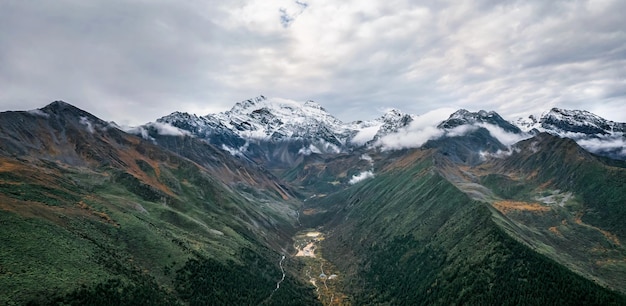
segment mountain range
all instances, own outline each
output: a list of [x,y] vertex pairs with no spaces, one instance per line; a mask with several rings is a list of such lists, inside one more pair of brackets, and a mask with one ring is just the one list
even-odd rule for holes
[[393,109],[376,119],[344,123],[313,101],[302,102],[261,96],[235,104],[229,111],[201,116],[178,111],[138,127],[121,127],[59,100],[37,110],[0,113],[0,222],[2,245],[0,262],[0,304],[277,304],[311,305],[318,304],[626,304],[626,248],[622,245],[626,232],[626,124],[609,121],[586,111],[553,108],[542,115],[508,121],[495,112],[459,110],[443,118],[432,114],[414,115]]
[[[291,100],[259,97],[236,103],[230,111],[202,116],[186,113],[176,112],[158,119],[154,122],[128,131],[147,137],[146,129],[164,125],[174,127],[178,134],[185,133],[205,140],[235,155],[242,155],[259,161],[292,165],[300,160],[299,156],[312,154],[345,153],[360,149],[387,148],[395,136],[410,136],[415,132],[426,135],[428,139],[438,138],[450,133],[465,133],[469,129],[483,126],[502,142],[509,144],[542,132],[573,139],[586,149],[594,153],[620,159],[626,158],[625,141],[626,124],[606,120],[589,112],[554,108],[538,117],[532,116],[509,122],[493,111],[471,112],[463,109],[455,112],[444,120],[434,121],[430,118],[423,119],[419,116],[405,113],[396,109],[391,109],[381,117],[370,120],[345,123],[334,117],[318,104],[312,101],[301,103]],[[412,144],[409,140],[405,147],[420,147],[425,141],[416,141]],[[424,125],[438,129],[425,131]]]

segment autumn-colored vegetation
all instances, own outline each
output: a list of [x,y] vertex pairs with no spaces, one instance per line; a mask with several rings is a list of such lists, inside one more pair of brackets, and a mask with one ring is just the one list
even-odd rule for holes
[[534,202],[528,202],[505,200],[495,201],[492,204],[494,207],[503,213],[507,214],[511,211],[524,211],[537,212],[537,213],[549,211],[551,207]]

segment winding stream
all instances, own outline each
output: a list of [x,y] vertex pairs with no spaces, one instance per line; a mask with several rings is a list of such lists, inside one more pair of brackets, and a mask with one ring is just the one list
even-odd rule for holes
[[280,258],[279,264],[282,274],[282,275],[281,279],[277,282],[276,287],[273,292],[274,292],[280,288],[280,284],[284,281],[285,277],[285,272],[283,266],[283,262],[285,259],[286,258],[285,255],[282,255],[281,260]]

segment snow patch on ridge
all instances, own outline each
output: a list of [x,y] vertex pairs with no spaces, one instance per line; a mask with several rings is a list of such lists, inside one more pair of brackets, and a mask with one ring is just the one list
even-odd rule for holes
[[361,160],[363,160],[367,161],[371,163],[373,163],[373,161],[372,157],[366,154],[362,154],[360,157]]

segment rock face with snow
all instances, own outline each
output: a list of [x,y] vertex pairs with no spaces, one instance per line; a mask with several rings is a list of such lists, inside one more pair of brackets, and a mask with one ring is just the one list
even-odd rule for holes
[[439,128],[451,129],[463,125],[470,125],[482,123],[485,124],[489,124],[500,127],[505,131],[511,133],[522,133],[521,129],[502,118],[500,115],[493,111],[488,112],[483,110],[476,112],[470,112],[464,108],[453,113],[449,118],[438,125]]
[[386,135],[396,133],[402,129],[407,127],[415,120],[416,116],[414,115],[403,113],[402,111],[395,109],[391,109],[380,117],[372,120],[364,121],[356,121],[348,124],[350,130],[356,131],[353,136],[349,141],[352,146],[356,147],[364,145],[368,146],[374,144],[377,140]]
[[158,119],[158,123],[167,124],[188,132],[192,135],[203,139],[235,155],[245,155],[249,158],[259,161],[290,164],[297,162],[301,157],[311,154],[333,154],[348,152],[371,143],[376,139],[405,127],[413,120],[414,116],[395,110],[391,110],[379,118],[373,120],[344,123],[330,114],[322,107],[313,101],[299,102],[291,100],[261,96],[236,103],[229,111],[201,116],[186,113],[176,112]]
[[[229,111],[201,116],[178,112],[162,117],[154,123],[147,124],[145,128],[164,128],[170,126],[189,135],[202,139],[232,154],[276,167],[296,165],[304,156],[312,154],[332,154],[347,153],[364,148],[374,148],[382,137],[409,130],[412,124],[419,116],[404,113],[395,109],[390,110],[380,117],[372,120],[345,123],[333,116],[318,104],[312,101],[300,102],[284,99],[261,96],[236,103]],[[462,109],[455,112],[447,119],[433,126],[440,131],[437,137],[445,137],[479,129],[487,129],[486,133],[500,140],[503,144],[508,145],[541,132],[546,132],[563,137],[572,138],[589,151],[615,158],[626,159],[625,138],[626,124],[609,121],[586,111],[554,109],[540,116],[531,116],[512,123],[504,119],[497,112],[481,110],[475,113]]]
[[622,133],[626,132],[626,123],[620,123],[607,120],[587,111],[575,110],[569,110],[554,108],[537,119],[532,115],[526,120],[520,121],[527,130],[529,127],[547,131],[551,131],[555,133],[577,133],[597,137],[601,135],[607,135],[615,133]]
[[569,110],[553,108],[539,117],[533,116],[526,118],[520,118],[516,122],[523,130],[535,134],[542,132],[546,132],[550,134],[575,140],[582,147],[594,153],[620,159],[626,158],[626,123],[621,123],[607,120],[587,111],[579,110]]
[[339,120],[331,115],[317,103],[310,101],[304,103],[283,99],[269,99],[263,96],[236,103],[229,111],[203,116],[199,116],[177,112],[161,118],[157,122],[169,124],[173,126],[190,132],[193,136],[201,138],[235,155],[244,155],[248,158],[266,163],[284,164],[289,165],[295,163],[303,155],[314,153],[338,153],[346,150],[346,142],[356,132],[349,129]]

